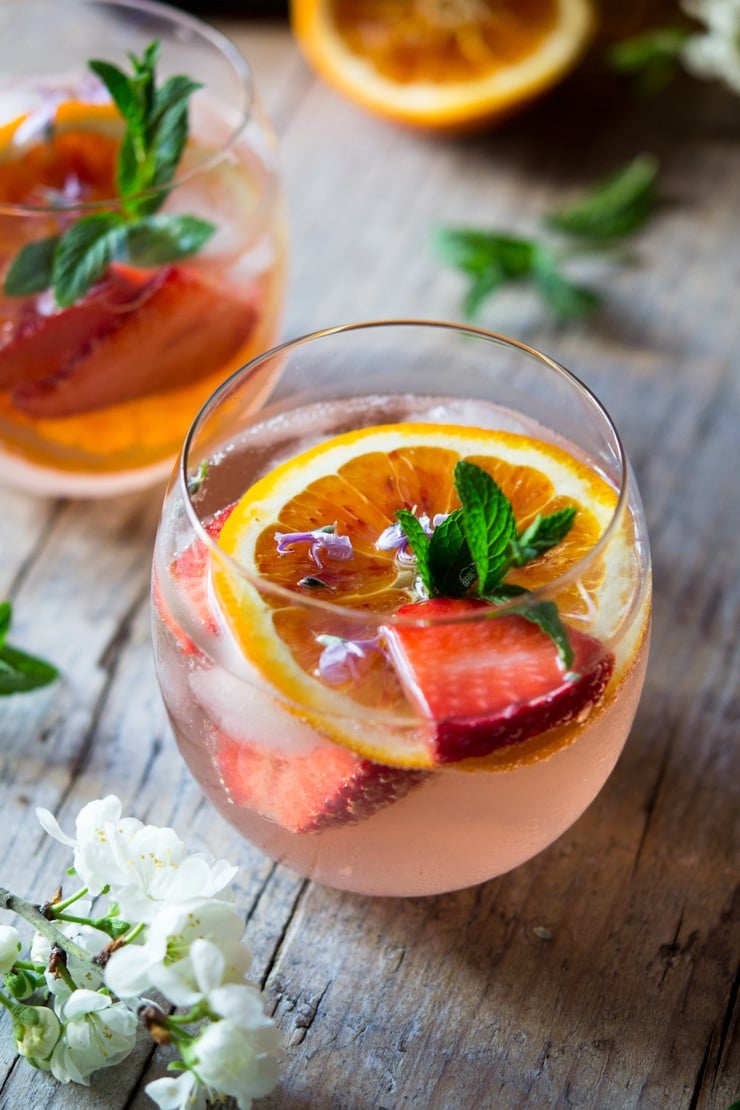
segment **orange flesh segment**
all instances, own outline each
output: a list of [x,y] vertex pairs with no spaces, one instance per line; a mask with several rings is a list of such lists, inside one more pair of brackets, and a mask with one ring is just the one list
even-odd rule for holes
[[379,73],[400,84],[428,81],[441,83],[465,81],[485,76],[495,70],[515,63],[530,54],[555,26],[558,8],[554,0],[460,0],[452,4],[439,0],[429,0],[425,3],[410,3],[406,0],[334,0],[333,13],[337,31],[351,52],[372,62]]

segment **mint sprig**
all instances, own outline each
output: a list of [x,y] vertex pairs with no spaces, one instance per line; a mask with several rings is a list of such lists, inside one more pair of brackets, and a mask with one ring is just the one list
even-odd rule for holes
[[130,53],[131,75],[108,61],[90,60],[89,67],[103,82],[126,125],[117,158],[116,178],[120,207],[114,211],[94,213],[80,218],[62,234],[25,245],[13,259],[4,281],[4,292],[10,296],[24,296],[52,289],[57,306],[64,308],[77,303],[97,281],[101,280],[114,260],[147,267],[175,261],[199,251],[215,231],[215,224],[192,215],[156,215],[166,199],[187,141],[189,99],[201,85],[185,75],[170,76],[159,87],[155,78],[160,46],[156,41],[149,44],[140,58]]
[[6,639],[12,620],[12,607],[9,601],[0,602],[0,696],[26,692],[45,686],[58,677],[58,671],[54,666],[7,644]]
[[454,483],[461,504],[428,535],[413,513],[403,508],[395,514],[417,562],[417,574],[428,597],[450,597],[477,596],[499,606],[518,599],[520,604],[508,609],[537,624],[555,643],[564,666],[570,667],[573,653],[568,634],[553,601],[528,601],[528,591],[520,586],[503,582],[512,567],[520,567],[537,558],[563,540],[572,526],[577,513],[574,506],[545,515],[539,514],[526,528],[518,531],[511,503],[493,478],[482,468],[466,460],[458,460],[454,472]]
[[691,33],[691,27],[674,25],[652,28],[615,43],[607,51],[607,63],[612,70],[635,79],[635,92],[642,96],[652,96],[664,90],[673,80],[681,68],[681,53]]
[[638,230],[650,217],[656,202],[657,161],[649,155],[643,154],[595,185],[576,201],[546,216],[543,222],[546,228],[571,240],[567,245],[540,238],[526,238],[495,229],[440,227],[435,232],[434,248],[442,263],[459,270],[468,278],[469,284],[463,303],[463,311],[467,319],[474,318],[486,300],[503,288],[515,285],[531,287],[554,317],[563,322],[590,314],[600,306],[602,298],[597,291],[574,281],[567,273],[567,263],[579,254],[612,248],[615,243]]

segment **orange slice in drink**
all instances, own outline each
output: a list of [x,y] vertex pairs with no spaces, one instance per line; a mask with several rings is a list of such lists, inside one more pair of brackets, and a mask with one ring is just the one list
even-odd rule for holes
[[[453,482],[453,466],[462,457],[488,470],[511,501],[519,531],[539,513],[546,514],[566,505],[577,506],[576,524],[560,544],[507,579],[532,589],[565,573],[595,546],[615,515],[617,492],[595,471],[555,445],[513,433],[454,426],[409,423],[358,429],[322,443],[278,466],[248,490],[234,508],[219,535],[219,547],[230,559],[222,559],[215,571],[215,591],[247,661],[324,734],[361,755],[397,766],[429,767],[437,764],[423,723],[414,728],[414,716],[400,678],[383,651],[355,652],[350,680],[331,685],[322,672],[322,654],[335,638],[361,645],[377,635],[378,627],[414,598],[413,572],[400,567],[395,551],[378,549],[379,536],[392,524],[398,508],[409,508],[419,516],[450,513],[459,504]],[[607,545],[599,560],[598,580],[629,581],[631,552],[627,538]],[[557,595],[565,619],[571,594],[577,600],[584,585],[582,576]],[[598,624],[599,593],[591,587],[589,632]],[[338,536],[352,549],[350,558],[331,548]],[[309,541],[312,532],[319,537],[318,547]],[[333,528],[331,538],[317,530]],[[303,534],[307,539],[292,541],[289,537]]]
[[315,69],[341,92],[371,111],[408,125],[437,130],[461,130],[494,122],[549,88],[577,62],[590,38],[594,21],[590,0],[355,0],[292,0],[292,22],[298,42]]

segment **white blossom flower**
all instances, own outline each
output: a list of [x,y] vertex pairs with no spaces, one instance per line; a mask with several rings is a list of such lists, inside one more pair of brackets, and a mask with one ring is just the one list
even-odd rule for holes
[[108,885],[125,921],[148,922],[162,905],[200,897],[212,897],[223,892],[239,870],[223,860],[216,861],[207,853],[188,853],[184,844],[172,829],[145,825],[136,819],[121,817],[121,801],[114,794],[84,806],[76,821],[76,840],[65,834],[49,810],[37,809],[37,816],[45,831],[74,850],[74,866],[76,872],[91,894],[97,895]]
[[[217,944],[205,938],[195,938],[186,957],[169,964],[164,962],[156,971],[156,987],[176,1006],[191,1007],[202,1001],[206,1001],[212,1010],[222,1016],[227,1016],[213,1000],[216,993],[227,985],[243,987],[252,961],[251,953],[245,944],[232,941],[222,941]],[[248,990],[255,993],[261,1010],[260,993],[250,985]]]
[[199,1083],[195,1075],[190,1071],[186,1071],[175,1077],[166,1076],[149,1083],[145,1089],[150,1098],[163,1110],[206,1110],[208,1103],[208,1093]]
[[683,61],[689,71],[700,77],[720,80],[736,93],[740,93],[740,0],[682,0],[682,6],[687,14],[705,24],[706,30],[689,35],[682,48],[681,55]]
[[240,1110],[250,1110],[252,1100],[268,1094],[277,1083],[279,1076],[279,1063],[282,1053],[279,1033],[273,1025],[265,1023],[252,1029],[245,1029],[234,1021],[227,1019],[207,1024],[193,1044],[183,1051],[185,1062],[195,1070],[202,1083],[225,1095],[233,1095]]
[[74,1082],[88,1086],[91,1074],[99,1069],[117,1065],[132,1052],[136,1038],[137,1016],[121,1002],[114,1002],[109,996],[93,991],[82,989],[73,992],[61,1007],[62,1034],[51,1056],[51,1072],[62,1083]]
[[[88,925],[68,922],[64,923],[58,922],[58,927],[63,934],[92,956],[97,955],[110,941],[110,937],[105,933]],[[90,963],[84,963],[73,955],[67,954],[67,969],[76,986],[96,991],[103,983],[103,970]],[[41,933],[36,933],[31,944],[30,957],[34,963],[48,965],[51,957],[51,941]],[[47,969],[45,975],[48,990],[59,1000],[63,1001],[70,995],[71,989],[62,977]],[[81,917],[86,913],[86,907],[90,903],[80,902],[77,907]]]
[[174,984],[166,968],[189,956],[191,944],[198,938],[205,938],[220,945],[239,942],[244,933],[244,920],[230,904],[214,899],[198,899],[182,905],[173,905],[160,910],[148,926],[144,943],[126,945],[112,954],[105,971],[105,983],[113,993],[122,998],[134,997],[155,988],[165,991]]
[[22,947],[19,932],[12,926],[0,925],[0,974],[5,974],[11,970],[17,960]]
[[23,1005],[13,1009],[13,1035],[16,1048],[19,1054],[30,1060],[37,1066],[41,1066],[50,1056],[59,1039],[61,1028],[59,1020],[52,1010],[46,1007]]

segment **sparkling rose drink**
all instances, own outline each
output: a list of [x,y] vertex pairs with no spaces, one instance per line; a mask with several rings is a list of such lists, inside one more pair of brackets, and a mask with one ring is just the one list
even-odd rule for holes
[[[225,817],[266,853],[329,885],[376,894],[420,895],[467,886],[511,869],[547,846],[581,814],[611,773],[632,723],[646,664],[650,601],[648,553],[639,501],[609,418],[583,386],[543,357],[499,336],[444,325],[399,323],[336,329],[268,353],[225,384],[195,422],[164,507],[154,564],[154,637],[159,681],[182,753],[202,789]],[[444,578],[450,538],[476,507],[465,481],[471,477],[489,494],[491,478],[515,516],[501,567],[483,569],[473,536],[474,571],[463,539],[462,574]],[[397,510],[411,514],[428,538],[412,547],[398,530]],[[438,580],[425,578],[425,542]],[[566,531],[549,548],[548,527]]]
[[[41,494],[103,495],[152,482],[167,473],[195,412],[221,380],[276,340],[283,300],[285,239],[274,140],[255,93],[250,68],[227,39],[192,16],[147,0],[33,0],[1,8],[0,156],[0,453],[5,481]],[[112,68],[118,69],[118,83],[108,79]]]

